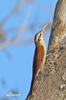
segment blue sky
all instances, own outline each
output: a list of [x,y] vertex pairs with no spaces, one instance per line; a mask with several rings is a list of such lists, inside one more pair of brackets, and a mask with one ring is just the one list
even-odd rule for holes
[[[8,58],[5,54],[3,50],[0,51],[0,98],[3,97],[3,96],[5,92],[8,93],[8,91],[15,89],[17,89],[22,96],[18,97],[17,100],[25,100],[26,97],[29,91],[30,87],[31,80],[32,76],[32,66],[34,51],[35,47],[34,42],[33,42],[29,44],[24,46],[7,46],[6,49],[10,52],[11,56],[11,59],[8,59]],[[37,21],[37,22],[42,24],[43,23],[45,24],[47,22],[52,22],[53,18],[54,9],[56,4],[57,0],[34,0],[35,2],[36,3],[32,5],[32,9],[28,20],[27,25],[29,25],[36,21]],[[28,4],[24,6],[24,8],[20,10],[20,12],[11,17],[7,22],[2,28],[3,31],[7,30],[12,27],[19,26],[22,24],[23,24],[24,20],[26,16],[27,9],[30,5],[30,3],[28,3]],[[18,0],[0,0],[0,24],[2,21],[13,8],[16,5],[17,1]],[[41,26],[37,24],[36,23],[36,27],[32,30],[26,30],[25,35],[26,33],[28,37],[29,36],[33,35],[37,32],[40,31],[40,30],[42,26]],[[48,35],[43,39],[45,39],[46,47],[48,46]],[[13,35],[14,33],[13,31],[12,33],[10,33],[7,37],[8,38]],[[11,97],[7,97],[10,98],[12,99],[10,100],[15,100],[15,98]],[[4,85],[1,83],[5,83]],[[37,4],[38,2],[38,6]],[[36,16],[36,20],[35,18]],[[12,34],[11,36],[10,34],[11,34]]]

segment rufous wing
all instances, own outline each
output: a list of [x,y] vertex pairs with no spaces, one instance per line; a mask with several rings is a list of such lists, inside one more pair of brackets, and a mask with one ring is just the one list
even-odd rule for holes
[[40,66],[43,60],[44,54],[44,47],[41,45],[39,45],[39,46],[35,48],[35,51],[33,63],[33,74],[35,75],[40,68],[42,66]]

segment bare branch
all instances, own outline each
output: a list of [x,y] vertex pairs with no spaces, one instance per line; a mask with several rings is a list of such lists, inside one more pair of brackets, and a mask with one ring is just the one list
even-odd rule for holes
[[12,9],[11,13],[10,11],[9,13],[3,20],[0,24],[0,28],[1,27],[5,24],[6,24],[6,23],[10,18],[12,16],[17,12],[21,9],[19,8],[22,8],[26,3],[30,1],[31,0],[21,0],[21,2],[20,0],[18,4],[16,4],[16,6]]
[[26,17],[24,23],[20,28],[18,31],[18,33],[16,33],[16,34],[13,38],[14,41],[23,35],[27,27],[27,23],[29,18],[32,7],[32,5],[28,7],[28,9]]
[[[6,47],[8,45],[26,45],[32,42],[34,38],[34,35],[31,36],[28,40],[24,41],[23,40],[19,41],[18,38],[20,36],[20,34],[18,34],[19,36],[15,35],[17,36],[15,40],[15,38],[13,38],[9,40],[5,40],[4,42],[0,43],[0,49],[2,49]],[[47,29],[48,30],[49,29],[51,24],[47,24],[46,30]],[[44,29],[44,27],[42,28]],[[44,32],[45,32],[46,31],[44,31]]]

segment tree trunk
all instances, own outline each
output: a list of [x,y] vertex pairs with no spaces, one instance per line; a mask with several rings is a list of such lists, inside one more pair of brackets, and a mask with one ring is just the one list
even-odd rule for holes
[[55,11],[53,22],[51,33],[49,44],[46,60],[46,62],[44,66],[44,70],[41,74],[40,72],[39,74],[36,80],[35,79],[35,83],[33,89],[33,96],[32,96],[29,94],[26,100],[66,100],[66,0],[58,0]]

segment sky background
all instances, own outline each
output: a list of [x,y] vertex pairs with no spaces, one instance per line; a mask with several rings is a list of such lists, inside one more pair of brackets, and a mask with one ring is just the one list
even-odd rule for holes
[[[9,60],[5,53],[5,49],[1,50],[0,53],[0,100],[5,97],[6,98],[11,98],[8,100],[25,100],[26,97],[30,89],[30,87],[32,76],[32,68],[33,58],[35,47],[34,42],[32,42],[27,45],[17,46],[12,46],[10,45],[6,47],[6,48],[11,55],[11,57]],[[28,19],[27,26],[32,25],[32,23],[36,23],[37,21],[36,27],[33,29],[32,30],[28,29],[25,31],[26,37],[26,38],[32,35],[33,35],[41,29],[44,23],[45,24],[47,22],[52,22],[54,13],[55,6],[57,2],[57,0],[33,0],[36,2],[32,4],[30,15]],[[20,24],[24,24],[24,20],[25,20],[28,7],[31,6],[31,3],[27,3],[22,9],[8,20],[7,23],[4,24],[2,28],[3,31],[6,31],[11,28],[17,26],[15,27],[22,25]],[[0,0],[0,24],[5,17],[6,17],[16,4],[19,1],[17,0]],[[17,89],[18,91],[21,95],[21,96],[16,98],[14,97],[6,97],[5,94],[7,94],[9,91]],[[46,47],[48,47],[48,43],[49,33],[48,35],[44,37],[45,41]],[[15,34],[14,32],[10,32],[7,37],[7,39],[11,37],[14,33]],[[38,23],[41,23],[41,25],[39,24],[38,26]]]

